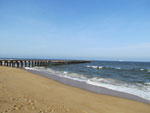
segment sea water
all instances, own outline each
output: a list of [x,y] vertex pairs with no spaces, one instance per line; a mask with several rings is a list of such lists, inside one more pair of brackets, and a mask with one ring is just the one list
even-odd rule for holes
[[150,63],[148,62],[132,62],[112,61],[93,61],[90,63],[74,64],[56,65],[52,65],[41,67],[33,67],[31,68],[27,67],[24,69],[30,70],[43,71],[54,76],[58,76],[84,82],[95,86],[99,86],[114,90],[131,94],[141,97],[145,99],[150,100]]

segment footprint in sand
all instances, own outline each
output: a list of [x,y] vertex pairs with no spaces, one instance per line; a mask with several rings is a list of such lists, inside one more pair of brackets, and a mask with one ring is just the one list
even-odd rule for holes
[[15,101],[12,103],[16,103],[17,104],[13,105],[11,110],[13,111],[16,110],[35,110],[36,108],[35,103],[37,102],[34,100],[29,99],[29,97],[28,96],[24,96],[24,97],[13,98],[9,98],[10,101]]
[[70,112],[70,108],[64,105],[56,104],[54,105],[48,105],[47,107],[49,111],[49,112],[53,113],[52,112],[56,111],[56,112],[69,113]]
[[47,109],[45,110],[40,110],[39,113],[51,113],[55,111],[52,109]]

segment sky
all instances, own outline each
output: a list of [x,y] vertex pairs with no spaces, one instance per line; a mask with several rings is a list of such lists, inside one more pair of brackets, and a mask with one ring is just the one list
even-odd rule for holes
[[150,61],[150,0],[0,0],[0,58],[48,58],[69,59],[112,60],[122,60],[145,61]]

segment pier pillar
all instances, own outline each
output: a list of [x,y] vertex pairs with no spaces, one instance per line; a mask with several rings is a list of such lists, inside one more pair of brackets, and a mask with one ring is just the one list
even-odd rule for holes
[[36,66],[39,66],[39,61],[37,61],[36,64]]
[[2,66],[4,66],[4,61],[2,61]]
[[13,62],[13,67],[16,67],[16,61]]
[[6,61],[4,61],[4,66],[7,66],[8,62]]
[[48,61],[46,61],[46,65],[48,66]]
[[38,66],[40,66],[40,61],[38,61]]
[[32,62],[28,61],[28,67],[30,67],[31,63]]
[[50,61],[48,61],[48,66],[50,63]]
[[40,60],[40,66],[44,65],[43,64],[42,60],[41,62]]
[[19,66],[19,61],[16,61],[17,65],[18,68]]
[[42,62],[40,60],[39,62],[39,66],[42,66]]
[[9,60],[7,66],[11,67],[10,66],[10,62]]
[[42,66],[42,62],[40,60],[39,62],[39,66]]
[[23,61],[20,61],[21,67],[23,67]]
[[36,61],[36,66],[39,66],[38,61]]
[[45,61],[45,65],[43,66],[47,66],[47,61]]
[[37,61],[36,64],[36,66],[39,66],[39,61]]
[[37,66],[37,61],[35,61],[35,66]]
[[42,62],[41,60],[41,66],[45,65],[44,64],[43,60]]
[[38,60],[37,62],[37,66],[40,66],[40,64]]
[[46,60],[44,63],[44,66],[46,66]]
[[36,61],[34,61],[34,66],[36,66]]
[[31,61],[30,64],[31,62],[30,67],[33,67],[34,64],[33,63],[35,62]]
[[15,67],[15,63],[16,62],[12,61],[12,67]]
[[45,65],[45,61],[43,61],[43,67]]
[[6,66],[6,63],[5,60],[3,65]]
[[11,61],[7,61],[7,66],[9,66],[10,62]]
[[32,65],[34,68],[35,64],[35,61],[32,61]]
[[33,65],[33,68],[35,66],[35,62],[37,61],[32,61]]
[[13,63],[14,62],[10,61],[10,67],[13,67]]
[[27,61],[24,61],[24,64],[26,68],[27,66]]
[[0,61],[0,66],[2,66],[2,61]]

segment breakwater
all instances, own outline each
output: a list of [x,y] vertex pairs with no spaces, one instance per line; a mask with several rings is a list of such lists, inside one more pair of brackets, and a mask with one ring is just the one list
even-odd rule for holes
[[92,61],[80,60],[44,60],[46,59],[42,60],[35,60],[37,59],[31,60],[19,60],[21,59],[17,60],[11,60],[13,59],[9,60],[0,60],[0,66],[4,66],[15,67],[27,67],[42,66],[46,66],[52,64],[71,64],[84,63],[88,63]]

